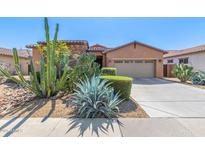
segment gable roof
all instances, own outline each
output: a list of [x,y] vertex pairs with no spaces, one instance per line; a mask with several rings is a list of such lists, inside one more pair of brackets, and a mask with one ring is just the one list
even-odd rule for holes
[[[29,57],[31,53],[32,52],[28,52],[30,51],[25,49],[21,49],[17,51],[20,58],[29,58]],[[0,55],[9,56],[13,56],[13,50],[12,49],[4,48],[0,48]]]
[[116,47],[117,48],[112,48],[103,52],[104,53],[112,52],[113,51],[124,47],[132,44],[137,44],[150,48],[157,50],[157,51],[165,53],[165,51],[161,49],[148,45],[137,41],[132,41],[134,42],[130,42],[126,44]]
[[168,53],[164,55],[164,58],[175,57],[185,55],[197,53],[201,52],[205,52],[205,45],[199,45],[201,46],[197,46],[190,48],[179,50],[168,50]]
[[[87,45],[85,46],[89,47],[88,41],[84,40],[57,40],[63,42],[70,45]],[[36,45],[39,44],[46,44],[46,41],[39,41],[38,40],[37,44],[34,44],[32,44],[26,45],[26,48],[34,48],[38,46]]]

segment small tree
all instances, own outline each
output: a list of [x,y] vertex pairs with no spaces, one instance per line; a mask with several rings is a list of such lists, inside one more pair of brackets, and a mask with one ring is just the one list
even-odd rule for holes
[[174,68],[172,72],[181,82],[187,82],[185,81],[189,80],[193,73],[193,67],[190,66],[186,64],[177,64]]

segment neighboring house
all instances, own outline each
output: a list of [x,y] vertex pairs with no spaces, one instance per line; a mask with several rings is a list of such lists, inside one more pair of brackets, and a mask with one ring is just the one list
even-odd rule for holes
[[164,76],[167,77],[174,77],[172,73],[172,71],[174,67],[176,64],[180,64],[182,63],[191,65],[194,69],[196,71],[200,70],[201,71],[205,71],[205,45],[200,45],[202,46],[198,46],[181,50],[177,50],[167,51],[167,54],[164,55],[164,61],[163,59],[164,67]]
[[[13,60],[13,54],[12,49],[0,48],[0,65],[9,70],[9,72],[13,74],[14,76],[16,73],[15,68]],[[24,75],[28,75],[29,67],[29,58],[28,60],[29,55],[27,50],[18,50],[19,60],[20,58],[20,64],[22,71]]]
[[[80,54],[86,52],[92,53],[96,55],[97,59],[96,62],[97,62],[103,67],[116,67],[118,71],[118,75],[124,75],[134,77],[159,77],[159,78],[163,77],[163,54],[166,53],[162,50],[139,42],[134,41],[115,48],[108,48],[104,46],[97,44],[89,47],[89,45],[87,41],[83,40],[61,40],[64,42],[68,45],[70,49],[72,54]],[[32,51],[33,59],[35,62],[40,60],[40,53],[37,48],[35,44],[31,44],[33,45],[29,45],[25,46],[28,48],[32,48]],[[38,63],[35,63],[35,68],[39,71],[40,68]],[[45,42],[39,42],[37,43],[45,44]]]

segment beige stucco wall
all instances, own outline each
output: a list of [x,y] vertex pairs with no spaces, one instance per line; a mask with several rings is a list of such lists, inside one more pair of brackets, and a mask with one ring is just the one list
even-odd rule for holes
[[[14,74],[16,73],[15,68],[13,61],[13,57],[11,56],[0,55],[0,61],[1,65],[2,63],[6,65],[8,70],[10,71],[10,73]],[[20,58],[20,63],[22,71],[24,75],[28,75],[28,66],[29,60],[25,58]]]
[[205,52],[197,52],[199,53],[195,53],[184,55],[173,57],[168,58],[164,58],[164,64],[167,64],[167,60],[173,60],[174,65],[175,64],[178,64],[179,63],[179,59],[182,58],[188,58],[188,64],[192,66],[193,67],[195,71],[199,71],[197,70],[204,71],[205,73]]
[[34,65],[36,71],[39,71],[40,69],[40,64],[39,66],[40,58],[40,53],[37,48],[33,48],[32,51],[32,57]]
[[161,52],[156,49],[150,48],[146,46],[139,44],[135,44],[135,46],[133,42],[133,44],[128,45],[121,48],[116,49],[107,53],[106,54],[106,66],[110,66],[111,67],[115,64],[113,63],[115,59],[128,59],[151,60],[155,60],[155,76],[160,78],[163,77],[163,52]]

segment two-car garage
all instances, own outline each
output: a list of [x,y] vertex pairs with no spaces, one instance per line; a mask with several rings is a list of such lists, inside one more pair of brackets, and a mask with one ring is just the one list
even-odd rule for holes
[[159,77],[159,78],[163,76],[163,65],[162,61],[164,52],[161,50],[148,45],[143,44],[138,42],[133,42],[126,44],[116,48],[110,49],[112,50],[105,51],[104,55],[106,60],[105,61],[105,65],[109,67],[113,67],[117,68],[118,75],[128,76],[135,77]]
[[117,68],[118,75],[128,76],[135,77],[155,77],[155,67],[154,60],[114,60],[114,67]]

